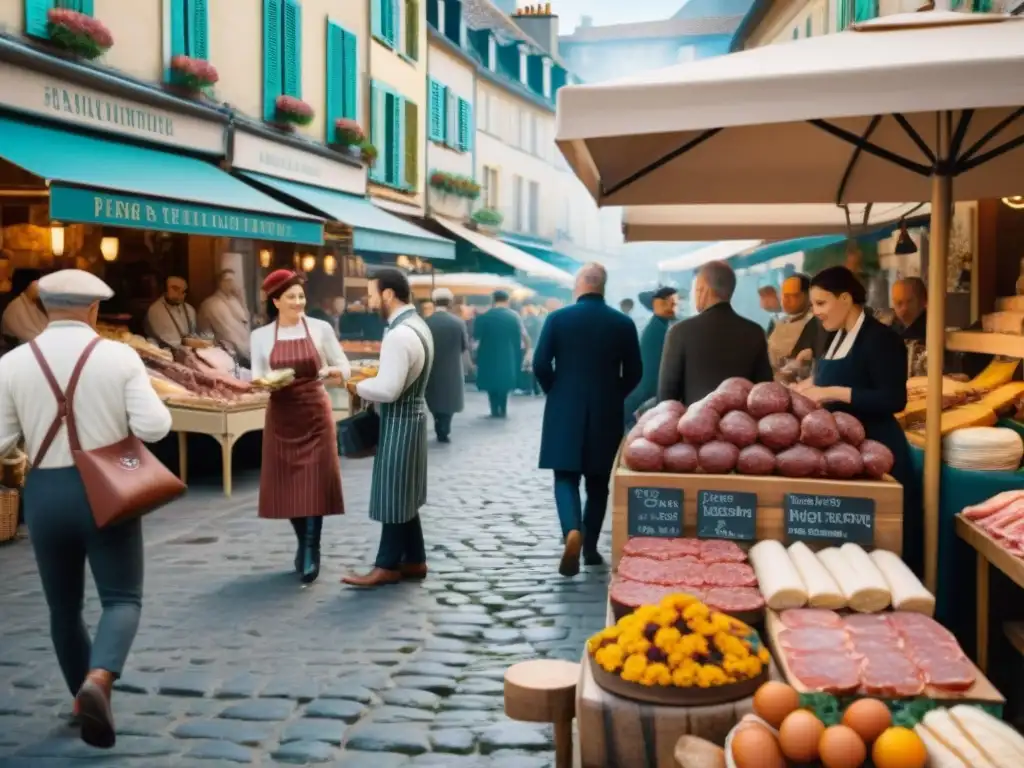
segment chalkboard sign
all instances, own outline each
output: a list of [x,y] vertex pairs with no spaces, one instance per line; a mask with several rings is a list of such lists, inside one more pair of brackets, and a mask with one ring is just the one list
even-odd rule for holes
[[697,537],[750,541],[756,539],[756,523],[757,495],[753,493],[710,491],[699,491],[697,502]]
[[627,511],[629,536],[677,538],[682,536],[683,493],[681,489],[650,487],[633,487],[628,489],[628,502]]
[[785,494],[785,522],[787,539],[795,540],[831,541],[838,545],[848,542],[864,545],[874,545],[875,500],[862,498],[812,494]]

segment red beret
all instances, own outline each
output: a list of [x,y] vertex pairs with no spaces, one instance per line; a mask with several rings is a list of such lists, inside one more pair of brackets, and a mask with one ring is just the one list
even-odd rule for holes
[[302,283],[303,279],[301,275],[289,269],[277,269],[269,274],[264,280],[262,284],[262,290],[266,296],[270,297],[282,292],[287,289],[296,284]]

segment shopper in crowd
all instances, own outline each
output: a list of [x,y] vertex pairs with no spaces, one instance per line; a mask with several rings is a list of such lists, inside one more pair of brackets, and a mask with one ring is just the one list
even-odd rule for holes
[[336,336],[340,336],[340,319],[343,315],[345,311],[346,301],[344,297],[328,293],[321,296],[317,306],[308,312],[308,317],[314,318],[327,323],[331,326]]
[[650,294],[650,308],[653,314],[641,333],[640,346],[643,369],[642,379],[625,400],[625,424],[628,429],[635,421],[635,412],[647,401],[657,396],[659,369],[666,336],[670,327],[676,320],[678,293],[676,289],[671,287],[661,287]]
[[242,298],[242,294],[233,269],[224,269],[217,276],[217,290],[200,305],[198,316],[199,330],[204,333],[211,333],[216,341],[234,355],[240,366],[247,368],[251,367],[250,343],[251,323],[250,314]]
[[369,304],[387,324],[388,330],[383,339],[378,376],[348,385],[350,392],[369,402],[379,404],[380,435],[372,472],[369,517],[383,525],[374,569],[364,575],[351,575],[344,578],[344,583],[360,587],[371,587],[398,582],[403,579],[421,579],[427,576],[426,556],[419,510],[427,500],[427,422],[425,397],[434,357],[434,348],[431,331],[412,305],[410,287],[405,274],[396,269],[383,269],[374,273],[369,282]]
[[420,314],[423,319],[428,319],[436,310],[436,304],[431,300],[427,300],[422,302],[421,303],[419,309]]
[[758,288],[759,300],[760,308],[769,315],[769,321],[766,329],[766,333],[769,337],[772,333],[778,320],[778,316],[781,310],[781,305],[776,288],[772,285],[766,285]]
[[432,295],[434,312],[424,320],[431,333],[435,355],[425,394],[427,405],[433,417],[435,432],[438,442],[449,443],[453,416],[464,409],[465,368],[463,364],[464,354],[469,348],[469,339],[465,322],[450,311],[455,297],[448,288],[437,288]]
[[[523,323],[527,334],[530,340],[530,347],[535,350],[546,318],[546,313],[543,308],[534,304],[528,304],[523,307]],[[542,393],[540,386],[532,370],[532,360],[526,371],[528,377],[525,388],[528,393],[536,396]]]
[[[0,455],[5,455],[23,437],[32,465],[24,489],[25,516],[50,614],[50,633],[62,675],[75,700],[73,711],[80,722],[82,739],[92,746],[110,748],[116,741],[110,697],[114,681],[121,675],[139,625],[143,578],[143,539],[141,518],[98,529],[72,454],[67,429],[75,427],[82,449],[89,451],[118,443],[132,434],[149,443],[165,438],[171,427],[171,415],[153,389],[141,359],[128,345],[99,339],[94,329],[100,304],[114,293],[101,279],[81,270],[61,270],[39,279],[39,296],[49,316],[49,325],[32,341],[0,357]],[[87,558],[103,610],[92,642],[82,616]],[[57,406],[67,397],[67,408]]]
[[509,294],[502,290],[493,292],[493,304],[490,309],[477,317],[473,325],[474,338],[479,342],[477,350],[477,385],[479,389],[488,393],[491,418],[506,418],[509,393],[515,389],[521,364],[523,346],[529,343],[521,319],[509,306]]
[[736,285],[735,272],[723,261],[711,261],[701,267],[694,282],[694,304],[698,314],[676,324],[668,331],[659,373],[658,400],[675,399],[689,405],[708,395],[725,379],[736,376],[744,377],[756,383],[773,379],[764,329],[736,313],[730,304]]
[[924,342],[926,337],[927,317],[927,288],[923,280],[918,277],[907,277],[895,282],[892,289],[892,305],[897,321],[893,328],[900,334],[904,341]]
[[145,331],[149,337],[172,349],[181,347],[185,339],[195,337],[197,333],[197,312],[186,300],[188,285],[184,277],[173,275],[166,278],[164,294],[148,308],[145,320]]
[[[604,295],[608,272],[600,264],[586,264],[576,276],[576,303],[552,313],[545,324],[534,356],[533,370],[546,396],[539,466],[554,471],[554,494],[565,545],[558,572],[567,577],[578,573],[581,549],[586,565],[600,565],[603,561],[597,548],[608,499],[608,488],[614,460],[622,435],[624,397],[641,381],[642,368],[641,355],[635,325],[627,316],[606,305]],[[586,490],[586,505],[581,506],[580,485],[582,479]]]
[[34,280],[6,307],[0,320],[0,333],[15,343],[23,343],[33,340],[47,327],[48,318],[40,298],[38,280]]
[[258,379],[275,370],[292,369],[295,381],[272,392],[265,416],[260,479],[259,517],[290,520],[299,543],[293,565],[305,584],[319,577],[322,524],[325,516],[343,514],[344,510],[335,421],[325,383],[339,386],[351,376],[351,368],[331,324],[305,316],[304,276],[283,268],[269,274],[261,286],[267,298],[266,313],[271,322],[251,333],[253,376]]
[[635,307],[633,299],[629,298],[625,298],[620,301],[619,306],[621,312],[631,318]]
[[903,530],[903,559],[920,576],[923,565],[923,523],[917,475],[913,472],[909,447],[904,433],[893,415],[906,407],[906,350],[898,334],[873,318],[865,309],[866,290],[855,275],[846,267],[836,266],[821,271],[811,280],[811,298],[815,314],[825,329],[836,334],[825,354],[817,362],[813,379],[797,387],[807,396],[831,410],[845,411],[857,417],[864,425],[868,438],[881,442],[892,451],[896,460],[891,475],[903,485],[904,499]]
[[772,331],[768,335],[769,358],[774,369],[778,370],[788,361],[795,359],[807,362],[823,354],[829,340],[820,323],[814,316],[809,298],[810,278],[802,274],[794,274],[784,280],[782,287],[782,314],[777,320]]

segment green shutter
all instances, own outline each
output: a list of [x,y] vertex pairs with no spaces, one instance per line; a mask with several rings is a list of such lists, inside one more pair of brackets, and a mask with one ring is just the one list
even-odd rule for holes
[[404,172],[401,177],[406,187],[415,190],[418,186],[419,175],[418,158],[419,143],[418,138],[418,104],[407,100],[403,100],[403,108],[404,130],[403,134],[404,144],[403,158],[404,162]]
[[193,58],[204,60],[208,60],[209,56],[208,43],[208,13],[207,0],[188,0],[188,39],[189,55]]
[[389,6],[390,27],[388,37],[388,41],[393,49],[399,50],[399,35],[402,28],[401,20],[402,14],[402,0],[388,0]]
[[417,61],[419,57],[419,4],[418,0],[404,0],[405,4],[405,28],[404,32],[405,40],[405,54],[410,58]]
[[326,120],[326,142],[331,143],[335,138],[335,122],[344,115],[345,85],[345,67],[344,44],[345,32],[342,27],[331,21],[327,22],[326,59],[326,84],[325,88],[326,96],[325,112]]
[[812,37],[812,21],[811,17],[807,17],[805,24],[805,37]]
[[386,181],[391,185],[399,186],[403,177],[404,157],[403,153],[404,137],[404,114],[402,100],[397,94],[389,93],[386,102],[388,132],[387,130],[388,156]]
[[382,37],[383,31],[382,18],[383,20],[383,6],[384,0],[370,0],[371,22],[371,32],[374,37]]
[[25,34],[31,36],[41,38],[48,38],[47,21],[47,13],[54,5],[53,0],[25,0]]
[[49,4],[56,7],[74,11],[90,16],[94,16],[94,5],[93,0],[57,0]]
[[285,95],[302,99],[301,55],[301,7],[297,0],[284,0],[283,14],[283,90]]
[[355,35],[345,30],[343,40],[344,66],[344,96],[342,109],[343,117],[355,120],[359,120],[358,107],[358,79],[359,69],[357,40]]
[[376,10],[379,5],[379,10],[374,20],[374,33],[384,42],[391,47],[395,48],[396,34],[399,25],[396,12],[398,8],[397,0],[371,0]]
[[371,143],[378,149],[378,159],[375,165],[370,168],[369,175],[371,179],[378,182],[384,180],[386,165],[388,161],[388,154],[386,144],[386,126],[384,120],[384,106],[385,92],[376,84],[371,82],[371,104],[370,131]]
[[188,54],[186,43],[186,0],[171,0],[170,8],[171,46],[171,57]]
[[853,21],[858,22],[866,21],[877,17],[877,0],[854,0],[854,17]]
[[281,34],[282,0],[263,0],[263,111],[265,120],[273,120],[276,113],[276,100],[282,93],[281,69],[282,65]]
[[443,142],[444,138],[443,124],[443,87],[436,81],[430,78],[429,82],[428,123],[428,138],[432,141]]
[[459,98],[458,101],[458,146],[459,150],[463,152],[471,151],[473,130],[472,121],[472,107],[466,100]]

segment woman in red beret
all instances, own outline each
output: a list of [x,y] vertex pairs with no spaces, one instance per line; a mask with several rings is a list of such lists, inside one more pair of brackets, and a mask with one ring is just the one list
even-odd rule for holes
[[336,432],[331,403],[323,383],[340,385],[351,375],[350,365],[330,324],[305,315],[306,298],[301,274],[279,268],[266,277],[262,286],[267,302],[266,312],[271,323],[253,331],[251,337],[252,373],[255,380],[274,370],[292,369],[296,375],[293,382],[271,393],[264,426],[258,516],[269,519],[290,519],[298,540],[295,568],[304,583],[313,582],[319,574],[320,544],[323,516],[344,513]]

